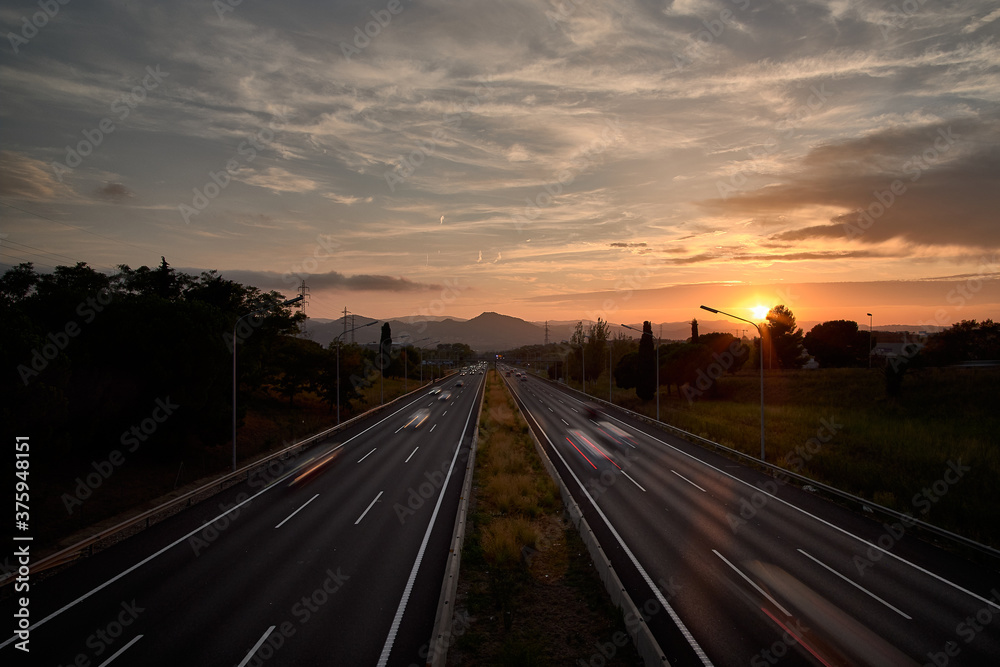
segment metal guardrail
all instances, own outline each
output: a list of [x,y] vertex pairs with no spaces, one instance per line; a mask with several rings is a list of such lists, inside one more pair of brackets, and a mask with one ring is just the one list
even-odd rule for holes
[[[274,461],[281,461],[338,431],[346,428],[361,420],[371,416],[425,389],[429,384],[421,387],[327,429],[277,451],[156,507],[150,509],[120,523],[100,531],[92,536],[38,560],[30,565],[30,574],[34,574],[90,556],[103,549],[97,548],[103,543],[112,544],[138,533],[248,478],[253,472],[268,466]],[[0,577],[0,589],[15,579],[18,573],[14,571]],[[451,373],[431,382],[431,385],[450,378]]]
[[909,514],[886,507],[800,474],[759,459],[740,451],[694,434],[666,423],[609,402],[596,396],[588,394],[562,383],[555,382],[538,374],[536,378],[585,397],[589,400],[615,409],[641,421],[669,431],[696,444],[703,444],[726,452],[756,466],[762,467],[774,473],[790,477],[805,485],[809,485],[833,496],[859,505],[870,510],[910,524],[938,537],[1000,560],[1000,551],[994,548],[953,532],[918,519]]

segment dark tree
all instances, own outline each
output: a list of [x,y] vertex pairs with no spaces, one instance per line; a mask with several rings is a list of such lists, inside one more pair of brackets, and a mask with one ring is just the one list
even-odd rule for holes
[[813,327],[803,340],[806,349],[822,367],[850,367],[868,364],[867,355],[869,333],[859,331],[858,322],[842,320],[824,322]]
[[698,324],[697,319],[692,319],[691,323],[691,337],[689,342],[694,343],[698,343],[699,341]]
[[615,368],[614,375],[615,382],[617,386],[624,389],[628,389],[636,387],[636,383],[638,363],[638,352],[629,352],[622,357]]
[[639,344],[636,372],[636,395],[643,400],[651,400],[655,395],[658,369],[654,370],[656,359],[651,324],[648,320],[643,322],[643,332]]
[[771,349],[780,368],[800,368],[804,359],[804,352],[802,344],[803,335],[801,330],[797,328],[795,318],[791,310],[782,304],[771,309],[766,317]]

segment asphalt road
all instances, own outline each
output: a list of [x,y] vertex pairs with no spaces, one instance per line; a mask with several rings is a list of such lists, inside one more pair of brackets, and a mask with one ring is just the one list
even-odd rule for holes
[[[523,381],[506,377],[531,425],[574,496],[616,570],[673,665],[1000,665],[1000,575],[994,570],[976,565],[910,536],[905,525],[884,525],[858,516],[826,500],[612,411],[589,415],[580,395],[535,377]],[[912,512],[918,516],[952,485],[961,484],[962,464],[942,462],[941,479],[926,481],[931,495],[922,496]],[[817,426],[817,441],[803,445],[804,456],[817,447],[836,446],[837,416],[833,414]]]
[[[423,390],[419,396],[337,434],[334,439],[245,482],[31,587],[30,654],[17,650],[13,636],[0,649],[3,665],[247,665],[423,665],[431,633],[479,402],[484,374],[446,380],[436,386],[453,393],[446,401]],[[3,618],[12,619],[16,598],[3,601]],[[457,379],[465,380],[466,387],[455,388]]]

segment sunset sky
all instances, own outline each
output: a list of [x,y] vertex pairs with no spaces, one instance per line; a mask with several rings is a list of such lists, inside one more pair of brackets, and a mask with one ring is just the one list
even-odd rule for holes
[[876,2],[845,0],[581,0],[297,2],[234,1],[75,2],[47,17],[36,2],[5,2],[0,17],[4,41],[0,54],[0,269],[28,260],[41,270],[82,260],[100,269],[168,263],[189,273],[218,268],[224,276],[293,295],[302,275],[310,289],[309,316],[334,318],[343,308],[375,319],[425,314],[471,317],[488,310],[533,320],[679,321],[702,315],[701,302],[748,318],[754,305],[789,304],[800,320],[851,319],[877,323],[939,323],[1000,316],[1000,15],[995,0]]

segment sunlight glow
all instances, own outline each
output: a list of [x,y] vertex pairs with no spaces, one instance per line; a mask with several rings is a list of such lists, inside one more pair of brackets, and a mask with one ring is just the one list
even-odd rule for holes
[[752,308],[752,312],[754,317],[756,321],[761,321],[765,319],[770,309],[765,306],[758,305]]

